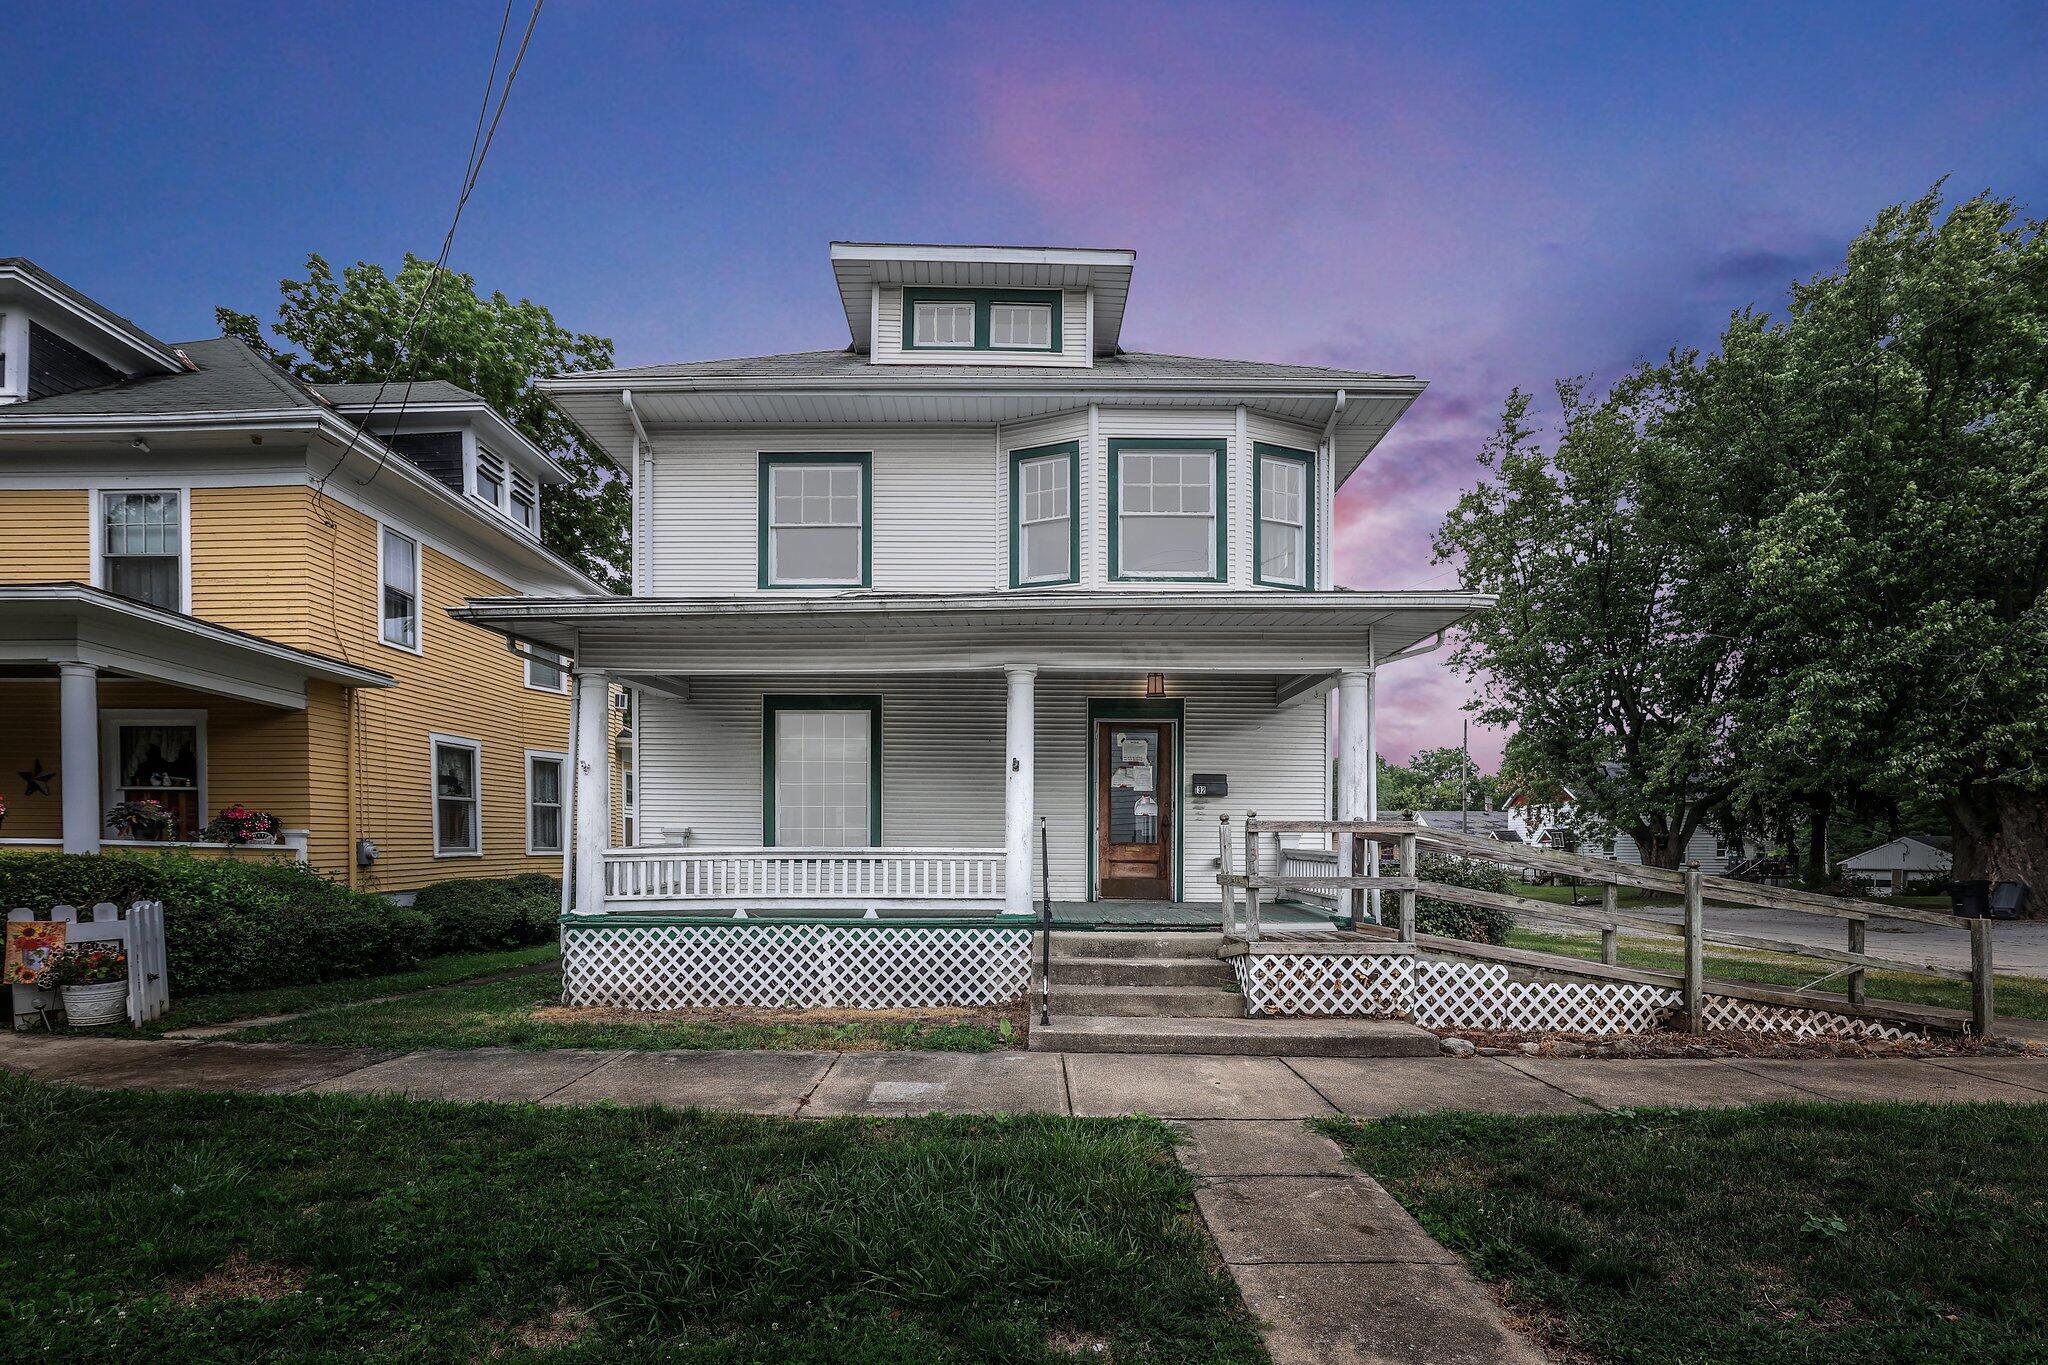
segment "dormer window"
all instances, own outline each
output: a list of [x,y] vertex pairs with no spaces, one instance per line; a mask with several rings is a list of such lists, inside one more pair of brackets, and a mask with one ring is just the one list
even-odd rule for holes
[[1058,290],[996,290],[914,287],[903,290],[903,350],[960,350],[1061,352],[1064,295]]
[[502,509],[504,503],[505,471],[502,460],[491,451],[479,446],[478,451],[474,496],[494,507]]
[[922,301],[914,305],[914,337],[916,346],[939,348],[974,348],[976,327],[975,308],[972,302]]
[[1052,308],[1045,304],[1009,303],[1000,302],[991,304],[991,346],[1002,349],[1050,349],[1052,342]]

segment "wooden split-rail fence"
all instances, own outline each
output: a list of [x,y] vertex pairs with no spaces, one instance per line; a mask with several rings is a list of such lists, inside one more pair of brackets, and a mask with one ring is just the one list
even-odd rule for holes
[[[1261,937],[1260,901],[1285,891],[1337,901],[1340,920],[1356,931],[1366,927],[1369,892],[1398,896],[1398,939],[1416,942],[1416,903],[1420,897],[1598,929],[1605,973],[1660,984],[1673,980],[1670,973],[1632,971],[1618,966],[1618,933],[1629,931],[1678,938],[1683,948],[1681,1021],[1688,1032],[1700,1031],[1706,980],[1704,958],[1708,945],[1767,952],[1829,964],[1827,974],[1801,991],[1842,976],[1849,1007],[1864,1010],[1867,970],[1894,971],[1965,983],[1970,987],[1972,1031],[1989,1037],[1995,1017],[1991,922],[1703,875],[1695,863],[1674,871],[1528,847],[1408,822],[1262,819],[1253,814],[1242,825],[1241,853],[1234,848],[1228,816],[1221,822],[1219,861],[1224,933],[1254,941]],[[1603,888],[1598,910],[1422,879],[1419,854],[1425,848],[1472,861],[1590,882]],[[1706,927],[1703,913],[1707,904],[1787,911],[1840,921],[1846,938],[1843,949]],[[1967,968],[1868,952],[1867,927],[1872,919],[1920,923],[1968,933],[1971,965]],[[1269,835],[1329,835],[1336,846],[1349,848],[1350,869],[1332,874],[1307,874],[1304,859],[1259,857]],[[1679,923],[1624,913],[1617,908],[1622,886],[1673,896],[1683,908]],[[1399,875],[1380,875],[1377,850],[1388,843],[1399,848]],[[1555,967],[1566,972],[1577,959],[1558,956]]]

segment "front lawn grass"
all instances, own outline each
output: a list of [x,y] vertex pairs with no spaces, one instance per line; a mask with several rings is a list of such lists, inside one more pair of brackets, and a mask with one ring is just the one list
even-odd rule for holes
[[963,1011],[949,1018],[820,1019],[762,1011],[704,1013],[693,1016],[636,1015],[626,1011],[593,1012],[586,1018],[561,1017],[549,1008],[560,1002],[561,984],[559,973],[539,973],[372,1004],[317,1012],[298,1019],[236,1032],[234,1041],[311,1043],[391,1049],[505,1047],[526,1049],[581,1048],[656,1050],[681,1049],[861,1050],[908,1049],[984,1052],[1018,1045],[1022,1040],[1017,1027],[986,1012]]
[[1759,1108],[1505,1119],[1456,1114],[1323,1125],[1357,1160],[1482,1277],[1504,1284],[1510,1305],[1576,1358],[1639,1363],[1873,1361],[2040,1362],[2048,1353],[2048,1110],[2032,1106],[1774,1105]]
[[[1707,948],[1705,966],[1707,977],[1777,986],[1805,987],[1830,971],[1830,965],[1768,953],[1730,953]],[[1968,1011],[1970,1005],[1968,984],[1905,973],[1872,970],[1866,973],[1866,991],[1871,998]],[[1995,1013],[2001,1017],[2048,1019],[2048,980],[2034,977],[1995,975]],[[1508,935],[1508,946],[1599,960],[1598,936],[1514,929]],[[1681,973],[1684,962],[1680,948],[1648,947],[1624,934],[1617,943],[1620,964]],[[1840,994],[1844,987],[1839,975],[1821,988]]]
[[558,1361],[845,1362],[1263,1361],[1258,1336],[1214,1260],[1165,1128],[1154,1121],[1025,1117],[805,1122],[641,1109],[446,1104],[382,1098],[89,1092],[0,1075],[0,1141],[44,1164],[18,1174],[0,1211],[0,1359],[55,1361],[481,1360],[541,1347]]
[[559,945],[553,942],[512,949],[447,955],[425,960],[408,971],[380,976],[178,998],[174,994],[172,1010],[166,1015],[143,1026],[141,1032],[151,1035],[225,1022],[339,1006],[382,997],[420,991],[559,960]]

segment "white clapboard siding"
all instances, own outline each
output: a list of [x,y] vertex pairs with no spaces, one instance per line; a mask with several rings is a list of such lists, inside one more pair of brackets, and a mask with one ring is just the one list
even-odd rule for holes
[[[894,846],[988,848],[1003,844],[1004,679],[992,672],[834,679],[830,686],[779,683],[771,679],[694,679],[688,703],[644,692],[636,736],[642,843],[688,838],[681,847],[725,848],[758,845],[762,839],[762,695],[832,692],[883,697],[883,843]],[[1214,901],[1217,816],[1228,813],[1239,824],[1249,809],[1270,817],[1319,818],[1329,809],[1326,709],[1311,702],[1276,710],[1271,677],[1193,677],[1174,684],[1186,707],[1182,792],[1192,771],[1227,773],[1231,784],[1228,798],[1183,801],[1183,899]],[[1059,899],[1085,898],[1089,802],[1087,705],[1091,698],[1129,698],[1142,694],[1142,678],[1046,674],[1036,683],[1036,808],[1048,820],[1054,894]]]
[[1059,368],[1084,368],[1093,366],[1089,317],[1090,297],[1086,290],[1063,290],[1062,313],[1062,350],[1058,352],[904,350],[902,343],[903,289],[899,286],[880,286],[875,317],[876,329],[872,345],[872,358],[877,364],[942,365],[1014,365]]
[[989,546],[997,539],[997,456],[993,426],[885,428],[698,428],[664,433],[652,461],[651,590],[656,595],[751,594],[758,590],[758,460],[762,452],[869,452],[873,483],[872,586],[882,590],[971,591],[996,587]]

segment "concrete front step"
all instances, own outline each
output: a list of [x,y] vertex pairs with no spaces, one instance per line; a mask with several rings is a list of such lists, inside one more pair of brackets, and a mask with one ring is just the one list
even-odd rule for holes
[[1245,1015],[1244,995],[1212,986],[1168,986],[1060,985],[1056,976],[1051,994],[1054,1012],[1128,1018],[1242,1019]]
[[1055,991],[1064,985],[1157,986],[1181,985],[1222,987],[1235,985],[1235,975],[1229,965],[1210,957],[1057,957],[1053,959],[1052,976]]
[[1222,943],[1221,932],[1127,932],[1069,931],[1056,929],[1052,936],[1051,955],[1056,960],[1064,958],[1200,958],[1215,959]]
[[1327,1057],[1439,1057],[1441,1041],[1433,1034],[1402,1021],[1347,1019],[1150,1018],[1108,1017],[1058,1013],[1057,1000],[1051,1025],[1031,1024],[1028,1045],[1032,1051]]

